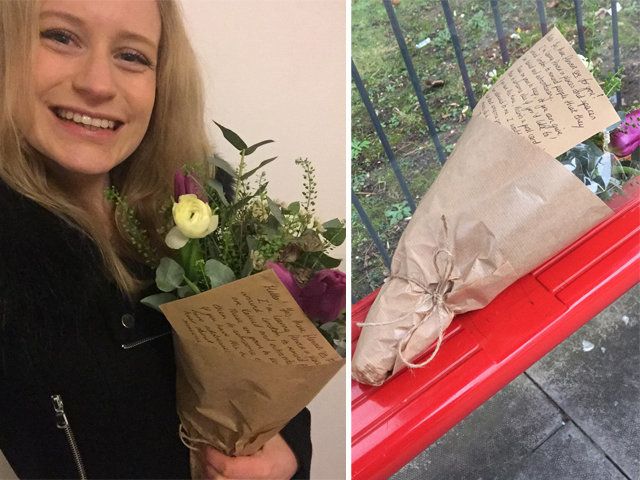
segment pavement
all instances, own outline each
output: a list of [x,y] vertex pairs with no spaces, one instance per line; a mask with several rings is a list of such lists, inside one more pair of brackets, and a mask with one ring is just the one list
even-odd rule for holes
[[640,284],[630,290],[476,410],[392,477],[398,480],[640,480]]

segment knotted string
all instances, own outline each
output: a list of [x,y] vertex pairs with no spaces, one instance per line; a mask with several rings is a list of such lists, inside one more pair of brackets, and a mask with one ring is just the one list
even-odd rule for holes
[[198,451],[198,448],[194,445],[200,443],[205,444],[209,443],[204,440],[192,437],[187,433],[186,429],[182,423],[180,423],[179,428],[179,437],[184,445],[189,449],[193,451]]
[[[402,322],[409,317],[413,317],[416,311],[429,304],[429,307],[418,319],[414,318],[412,327],[407,331],[398,343],[397,352],[402,363],[409,368],[421,368],[431,362],[437,354],[442,343],[446,326],[440,326],[438,337],[434,351],[428,359],[420,363],[413,363],[406,359],[403,352],[416,331],[428,320],[436,308],[440,308],[446,311],[450,316],[454,314],[446,302],[446,297],[452,285],[451,278],[454,266],[453,255],[447,247],[441,247],[434,252],[433,261],[438,280],[434,288],[432,284],[425,284],[421,281],[413,278],[409,278],[399,274],[391,275],[390,279],[399,278],[418,286],[424,296],[413,312],[408,313],[394,320],[383,322],[376,322],[356,323],[360,327],[383,326]],[[448,230],[444,214],[442,218],[443,224],[444,242],[448,244]],[[445,267],[441,269],[441,261]]]

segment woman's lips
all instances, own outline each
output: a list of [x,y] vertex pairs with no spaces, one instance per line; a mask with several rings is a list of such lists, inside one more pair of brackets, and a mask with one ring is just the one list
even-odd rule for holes
[[69,119],[63,119],[51,108],[51,112],[57,124],[66,132],[74,136],[82,138],[101,141],[113,139],[122,125],[122,122],[116,122],[113,128],[103,128],[90,125],[81,124]]

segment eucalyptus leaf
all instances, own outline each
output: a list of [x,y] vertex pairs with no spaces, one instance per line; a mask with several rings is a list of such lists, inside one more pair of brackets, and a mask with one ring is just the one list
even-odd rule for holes
[[185,273],[184,269],[174,260],[164,256],[161,260],[159,265],[156,270],[156,284],[159,290],[163,292],[171,292],[182,285]]
[[225,196],[223,187],[220,181],[213,179],[208,182],[209,187],[213,189],[216,193],[221,202],[225,205],[225,206],[230,204],[229,203]]
[[241,277],[243,278],[249,276],[253,270],[253,264],[252,260],[249,256],[246,260],[241,272]]
[[233,281],[236,279],[234,272],[226,265],[219,261],[214,259],[210,259],[205,264],[204,270],[211,283],[211,287],[214,288]]
[[277,159],[277,157],[273,157],[268,159],[261,162],[258,166],[247,172],[243,174],[240,178],[241,180],[245,180],[251,176],[257,171],[266,165]]
[[284,225],[284,218],[282,214],[281,207],[269,197],[267,197],[267,200],[271,215],[275,218],[280,225]]
[[293,202],[288,205],[287,209],[291,214],[295,215],[299,213],[300,209],[300,202],[296,201],[297,202]]
[[346,237],[346,229],[343,227],[339,228],[332,228],[326,229],[323,235],[332,245],[337,246],[341,245],[345,241]]
[[338,218],[334,218],[322,224],[323,228],[328,229],[344,228],[343,224]]
[[584,182],[588,189],[592,191],[595,194],[597,192],[599,185],[588,178],[584,177]]
[[247,245],[250,251],[252,250],[256,250],[257,248],[258,243],[256,238],[254,236],[250,235],[249,234],[246,238]]
[[612,174],[612,153],[606,152],[598,159],[597,166],[598,173],[602,180],[604,184],[605,190],[610,181]]
[[174,294],[170,293],[159,293],[148,296],[144,298],[140,301],[143,305],[147,306],[161,312],[159,306],[166,303],[176,300],[177,298]]
[[263,145],[274,142],[274,140],[269,139],[257,143],[249,147],[244,151],[244,155],[247,156],[253,153],[258,148]]
[[220,129],[225,139],[235,147],[238,151],[242,151],[248,148],[247,144],[240,138],[240,136],[231,130],[214,121],[214,122]]
[[306,252],[300,257],[300,261],[295,263],[299,263],[304,266],[313,265],[320,265],[325,268],[335,268],[339,266],[341,262],[341,260],[333,258],[329,256],[322,252]]
[[325,254],[322,254],[320,260],[320,264],[324,266],[326,268],[334,268],[338,267],[341,263],[341,260],[329,256]]
[[584,177],[590,177],[595,169],[599,158],[603,155],[603,151],[594,144],[590,142],[586,142],[577,145],[568,151],[561,162],[566,165],[568,164],[575,165],[574,173],[581,179]]
[[190,286],[186,285],[184,285],[179,287],[176,291],[179,298],[185,298],[194,295],[195,293]]

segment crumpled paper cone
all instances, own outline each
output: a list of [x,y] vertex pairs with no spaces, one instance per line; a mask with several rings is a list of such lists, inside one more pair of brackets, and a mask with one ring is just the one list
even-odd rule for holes
[[[422,200],[401,238],[393,258],[389,277],[379,293],[364,322],[352,361],[352,377],[362,383],[379,385],[402,368],[423,366],[436,355],[445,330],[455,314],[482,308],[510,284],[571,243],[610,214],[610,209],[553,158],[619,120],[617,114],[599,85],[558,30],[554,28],[509,68],[478,103],[471,120],[436,180]],[[437,345],[429,359],[416,364],[412,361],[435,341]],[[449,266],[437,266],[445,256]]]
[[[579,237],[610,214],[610,209],[549,154],[513,132],[480,116],[473,116],[455,149],[432,186],[421,202],[404,232],[393,258],[390,275],[371,308],[362,329],[352,361],[352,377],[363,384],[380,385],[392,374],[411,364],[412,360],[438,339],[455,314],[482,308],[510,284]],[[440,278],[434,257],[438,250],[450,252],[453,265],[447,278]],[[426,315],[430,302],[437,301],[436,289],[444,281],[448,286],[438,309]]]
[[268,440],[275,435],[310,402],[345,362],[306,316],[271,269],[194,296],[161,305],[161,309],[172,325],[176,365],[177,410],[182,426],[182,438],[186,445],[197,448],[205,443],[230,456],[254,454]]

